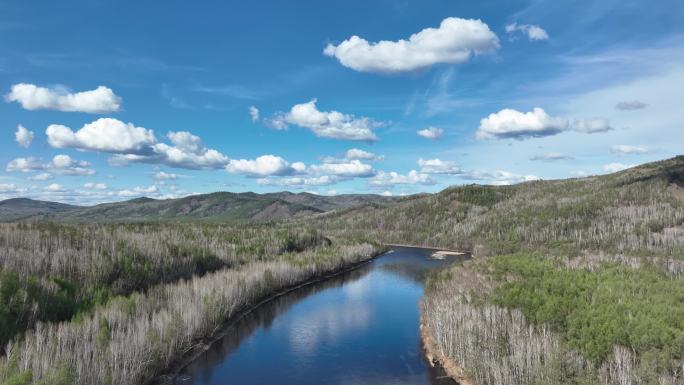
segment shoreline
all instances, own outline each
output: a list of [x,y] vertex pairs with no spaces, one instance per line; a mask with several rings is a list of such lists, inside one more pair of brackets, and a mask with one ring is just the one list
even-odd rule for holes
[[243,318],[259,307],[280,297],[288,294],[298,289],[308,286],[313,285],[355,270],[371,262],[380,256],[386,254],[389,250],[383,249],[369,258],[345,267],[336,271],[318,276],[313,277],[307,280],[281,289],[271,293],[260,299],[254,304],[247,306],[224,321],[211,335],[198,339],[196,345],[179,359],[157,375],[147,381],[143,382],[144,385],[169,385],[174,384],[181,371],[207,351],[218,341],[227,335],[235,324]]
[[468,377],[456,361],[442,354],[432,334],[426,324],[423,322],[421,317],[419,329],[424,353],[427,360],[432,367],[438,366],[444,370],[445,374],[457,384],[462,385],[476,385],[474,381]]
[[460,250],[445,248],[429,246],[410,244],[383,243],[384,246],[391,247],[419,248],[422,249],[434,250],[436,252],[440,252],[447,253],[450,255],[463,255],[468,254],[472,255],[472,252],[464,250]]

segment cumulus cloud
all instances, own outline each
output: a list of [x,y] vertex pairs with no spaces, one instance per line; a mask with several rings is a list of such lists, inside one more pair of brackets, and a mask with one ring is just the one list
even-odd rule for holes
[[596,133],[600,133],[609,131],[613,129],[608,120],[599,118],[593,119],[579,119],[575,120],[571,128],[576,131],[591,134]]
[[132,162],[165,164],[172,167],[195,169],[221,169],[229,162],[229,158],[216,150],[207,148],[199,137],[186,131],[170,132],[166,135],[171,144],[158,142],[153,130],[140,127],[111,118],[101,118],[84,126],[75,132],[71,128],[61,125],[50,125],[46,130],[49,144],[56,148],[73,148],[78,150],[107,152],[115,154],[110,160],[110,164],[114,166],[125,166]]
[[311,172],[318,174],[331,175],[348,178],[353,177],[371,177],[376,173],[372,166],[357,160],[350,160],[345,162],[325,163],[317,165],[312,165],[307,169]]
[[622,101],[617,103],[615,107],[615,109],[623,111],[630,111],[642,109],[646,108],[649,105],[645,103],[637,100],[634,100],[630,101]]
[[479,20],[450,17],[443,20],[438,28],[427,28],[410,36],[407,40],[370,42],[358,36],[353,36],[337,45],[328,44],[323,52],[327,56],[336,58],[344,66],[361,72],[395,73],[419,70],[436,64],[447,63],[452,64],[465,62],[473,55],[490,53],[496,51],[499,47],[498,37],[490,29],[488,25]]
[[345,155],[345,159],[350,160],[359,160],[374,161],[381,160],[385,157],[367,151],[356,148],[353,148],[346,151]]
[[19,188],[16,184],[10,183],[3,183],[1,184],[0,185],[0,193],[4,194],[11,193],[18,193],[26,190],[24,189]]
[[91,123],[85,125],[75,133],[71,128],[61,125],[51,124],[46,130],[49,144],[56,148],[73,148],[81,150],[98,151],[114,153],[140,153],[156,142],[154,131],[141,127],[136,127],[131,123],[127,123],[111,118],[100,118]]
[[228,157],[216,150],[207,148],[199,137],[183,130],[179,132],[169,132],[166,137],[171,141],[172,145],[164,143],[158,143],[152,146],[155,155],[143,161],[157,163],[162,163],[172,167],[192,169],[219,169],[224,167],[229,161]]
[[606,132],[614,129],[608,120],[599,118],[589,119],[575,119],[571,125],[565,117],[552,117],[541,108],[535,107],[531,112],[523,112],[506,108],[481,120],[480,125],[476,133],[477,139],[513,139],[522,140],[532,138],[550,136],[569,130],[590,134]]
[[17,158],[9,162],[6,167],[6,172],[32,172],[42,170],[44,169],[44,165],[40,161],[38,158],[32,157],[25,158]]
[[227,172],[246,175],[252,177],[277,176],[290,175],[294,173],[295,171],[286,160],[278,156],[270,155],[264,155],[252,160],[242,159],[230,160],[226,167]]
[[555,135],[569,128],[567,119],[558,117],[551,117],[541,108],[535,107],[533,111],[524,113],[513,109],[504,109],[496,113],[492,113],[488,117],[481,120],[476,136],[479,139],[523,139]]
[[[6,167],[6,172],[22,172],[24,173],[42,171],[47,171],[61,175],[74,176],[90,176],[96,174],[95,170],[90,168],[90,163],[83,161],[78,161],[73,159],[67,155],[56,155],[51,162],[43,164],[39,159],[33,157],[23,158],[17,158],[9,162]],[[49,173],[42,173],[42,177],[36,176],[31,179],[36,180],[43,180],[52,178]]]
[[147,195],[157,195],[159,191],[158,186],[154,186],[144,187],[138,186],[131,189],[127,189],[121,190],[116,194],[120,197],[130,198],[131,197],[137,197]]
[[418,160],[418,164],[421,168],[420,172],[426,174],[438,174],[457,175],[463,173],[463,170],[460,169],[455,162],[449,161],[445,161],[437,158],[425,160],[421,158]]
[[93,90],[74,93],[69,92],[63,88],[51,88],[39,87],[32,84],[20,83],[12,86],[11,90],[5,97],[6,101],[20,103],[23,108],[29,110],[48,109],[69,112],[102,113],[107,113],[119,111],[121,107],[121,98],[116,95],[110,88],[104,86],[100,86]]
[[45,166],[45,168],[61,175],[85,176],[95,175],[95,170],[88,168],[92,165],[85,161],[78,161],[73,159],[68,155],[57,155],[53,158],[52,162]]
[[105,190],[108,188],[106,184],[102,183],[86,183],[82,186],[85,188],[91,190]]
[[462,174],[461,177],[468,180],[479,181],[483,181],[489,184],[498,185],[507,185],[524,182],[540,180],[538,176],[531,174],[526,175],[513,173],[506,171],[499,170],[494,172],[480,171],[472,171]]
[[534,41],[548,40],[549,36],[547,32],[543,29],[536,25],[524,24],[520,24],[514,23],[506,26],[506,33],[511,34],[518,32],[525,34],[529,40]]
[[42,181],[49,180],[53,178],[52,174],[45,172],[43,173],[37,174],[28,178],[30,180]]
[[288,124],[291,124],[311,130],[318,137],[357,141],[367,141],[371,142],[379,139],[372,130],[382,124],[365,117],[358,118],[348,114],[344,114],[336,111],[319,111],[316,106],[317,100],[313,98],[310,102],[294,105],[289,112],[278,114],[268,121],[269,126],[278,130],[286,129]]
[[603,166],[603,169],[608,172],[613,173],[621,171],[636,166],[634,165],[625,164],[621,163],[615,162],[614,163],[610,163]]
[[43,190],[49,192],[62,192],[66,190],[61,186],[62,185],[55,183],[53,183],[49,185],[44,187]]
[[651,148],[643,146],[639,146],[627,145],[622,144],[620,145],[615,145],[611,147],[611,152],[618,154],[624,154],[622,155],[633,154],[643,154],[651,152]]
[[18,125],[15,134],[15,140],[21,147],[28,148],[31,144],[34,138],[34,132],[27,129],[23,125]]
[[250,106],[249,108],[249,112],[251,119],[253,122],[257,122],[259,120],[260,116],[260,112],[258,108],[254,106]]
[[178,177],[178,175],[173,173],[167,173],[163,171],[158,172],[154,174],[154,179],[159,181],[170,180],[176,180]]
[[373,186],[383,186],[406,185],[413,185],[417,184],[430,185],[437,183],[428,174],[419,172],[415,170],[411,170],[408,174],[404,175],[394,172],[389,172],[379,171],[375,177],[370,180],[370,184]]
[[566,160],[570,160],[574,158],[573,157],[559,152],[549,152],[544,154],[531,157],[530,160],[535,161],[551,161]]
[[441,128],[432,127],[428,127],[428,128],[420,130],[417,131],[417,135],[421,136],[421,137],[433,140],[437,140],[441,138],[443,134],[444,130]]
[[329,175],[322,175],[324,176],[310,177],[293,177],[274,179],[276,178],[262,178],[257,180],[257,183],[261,185],[273,185],[297,188],[302,188],[312,186],[327,186],[338,182],[341,178]]

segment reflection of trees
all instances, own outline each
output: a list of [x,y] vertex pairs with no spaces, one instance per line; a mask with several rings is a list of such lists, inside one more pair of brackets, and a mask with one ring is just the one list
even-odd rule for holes
[[442,260],[430,259],[429,260],[416,258],[413,260],[402,258],[401,260],[385,263],[379,266],[383,270],[393,273],[422,285],[430,272],[448,265],[454,262],[466,260],[471,257],[468,255],[461,255],[457,256],[449,256]]
[[[221,338],[215,341],[211,348],[190,364],[183,372],[199,375],[205,370],[210,370],[221,363],[226,357],[239,347],[240,343],[260,328],[269,329],[276,317],[287,312],[292,306],[304,299],[327,289],[341,287],[362,278],[372,270],[372,264],[366,264],[358,268],[338,276],[310,285],[304,286],[284,295],[275,298],[263,304],[226,327]],[[189,383],[180,381],[179,383]]]
[[[441,366],[431,366],[426,357],[422,354],[425,365],[427,368],[430,385],[454,385],[455,383],[446,373]],[[418,351],[423,353],[423,343],[419,338],[418,343]]]

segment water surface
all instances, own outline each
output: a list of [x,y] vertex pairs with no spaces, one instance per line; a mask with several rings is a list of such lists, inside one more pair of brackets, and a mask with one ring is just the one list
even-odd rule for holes
[[320,283],[299,289],[262,306],[238,322],[225,337],[185,369],[177,380],[178,384],[214,385],[223,384],[257,385],[272,384],[284,385],[331,384],[451,384],[441,372],[430,367],[424,357],[419,336],[419,313],[418,302],[422,296],[424,279],[428,271],[442,267],[454,259],[439,260],[431,258],[432,249],[395,247],[393,251],[354,271]]

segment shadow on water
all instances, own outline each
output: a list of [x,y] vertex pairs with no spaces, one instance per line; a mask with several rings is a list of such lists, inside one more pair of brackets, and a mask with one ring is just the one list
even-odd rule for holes
[[418,332],[419,313],[418,302],[422,295],[424,282],[429,272],[469,256],[450,257],[440,261],[431,257],[433,250],[417,248],[394,247],[392,251],[352,271],[312,285],[306,286],[267,302],[237,321],[225,331],[225,335],[182,371],[174,383],[186,385],[246,384],[276,383],[280,385],[295,384],[412,384],[440,385],[453,384],[440,369],[433,368],[425,361]]

